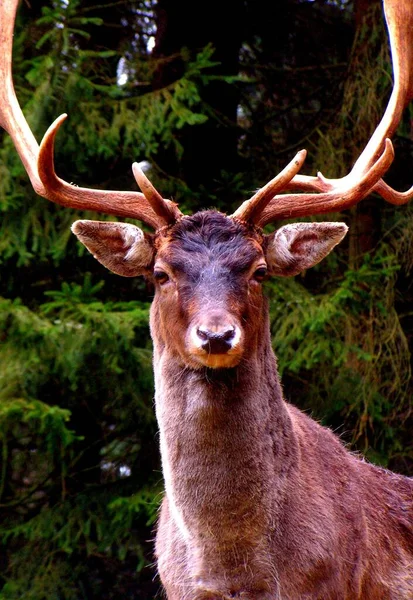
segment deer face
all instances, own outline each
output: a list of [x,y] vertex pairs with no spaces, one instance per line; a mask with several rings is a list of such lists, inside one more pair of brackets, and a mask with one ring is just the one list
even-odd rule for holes
[[260,285],[267,273],[267,265],[262,245],[263,235],[217,212],[204,212],[181,220],[164,236],[158,239],[153,271],[156,289],[152,323],[153,333],[177,352],[184,363],[193,368],[205,366],[213,368],[226,368],[236,366],[250,345],[249,340],[260,321],[263,300]]
[[345,235],[347,228],[343,223],[301,223],[285,226],[269,236],[264,236],[259,229],[214,211],[206,211],[181,219],[168,229],[162,229],[154,236],[145,234],[135,226],[126,224],[77,221],[72,230],[100,262],[118,274],[126,276],[143,275],[154,281],[156,291],[152,311],[151,324],[152,334],[158,347],[166,347],[188,368],[230,368],[235,366],[257,346],[257,337],[262,334],[263,315],[265,314],[262,282],[269,274],[293,275],[319,262]]

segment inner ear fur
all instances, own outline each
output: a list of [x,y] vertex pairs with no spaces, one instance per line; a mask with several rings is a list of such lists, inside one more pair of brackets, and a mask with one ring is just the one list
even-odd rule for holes
[[83,220],[79,220],[72,224],[72,231],[99,262],[116,274],[127,277],[132,277],[144,274],[148,271],[153,261],[154,251],[151,235],[143,232],[139,227],[126,223]]
[[344,223],[323,222],[319,223],[297,223],[285,225],[266,238],[266,256],[269,273],[273,275],[284,276],[293,276],[319,263],[346,235],[348,228]]

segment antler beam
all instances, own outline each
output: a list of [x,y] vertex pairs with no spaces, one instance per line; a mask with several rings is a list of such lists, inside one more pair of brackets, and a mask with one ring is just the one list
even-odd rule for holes
[[[381,179],[392,162],[394,154],[389,138],[393,135],[401,118],[404,107],[413,97],[413,3],[396,0],[383,0],[391,47],[394,76],[394,87],[386,110],[380,123],[350,173],[341,179],[327,179],[320,172],[315,178],[297,174],[305,158],[305,151],[301,151],[285,169],[239,208],[232,216],[240,220],[249,221],[261,226],[279,219],[338,211],[351,207],[374,190],[390,203],[398,205],[408,202],[413,196],[413,187],[405,192],[396,192]],[[143,193],[122,191],[110,191],[81,188],[63,181],[55,173],[53,162],[55,136],[66,115],[60,116],[47,131],[39,147],[21,110],[14,91],[11,70],[13,29],[18,0],[0,3],[0,46],[2,50],[0,57],[0,124],[11,136],[36,192],[47,199],[64,206],[139,219],[156,229],[174,222],[182,216],[176,204],[163,198],[148,180],[138,164],[133,164],[133,173]],[[305,192],[299,193],[278,194],[284,190]],[[406,43],[411,38],[412,44]]]
[[36,193],[62,206],[85,210],[90,210],[118,216],[138,219],[156,229],[173,222],[182,214],[173,202],[163,199],[150,184],[145,184],[146,176],[142,173],[139,183],[144,193],[121,191],[107,191],[78,187],[65,182],[56,175],[53,162],[55,136],[66,115],[61,115],[49,128],[39,146],[24,116],[16,97],[12,79],[12,46],[13,32],[18,0],[0,1],[0,124],[9,134],[24,165]]
[[[394,86],[388,105],[381,121],[349,174],[340,179],[327,179],[320,173],[315,177],[296,175],[285,185],[284,190],[306,192],[301,194],[287,194],[275,195],[260,205],[260,210],[253,210],[252,221],[261,227],[279,219],[340,211],[352,207],[374,190],[388,202],[397,205],[406,204],[413,196],[413,187],[405,192],[396,192],[381,179],[392,162],[394,154],[390,138],[394,133],[400,121],[404,107],[413,97],[413,2],[402,2],[398,0],[384,0],[384,8],[390,41],[394,78]],[[249,202],[254,203],[259,190],[251,200],[243,204],[244,210],[238,209],[233,216],[247,221],[251,211],[248,207]]]

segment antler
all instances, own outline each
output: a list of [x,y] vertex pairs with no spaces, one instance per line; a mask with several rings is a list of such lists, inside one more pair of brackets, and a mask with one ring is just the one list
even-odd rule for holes
[[278,192],[286,189],[293,178],[298,172],[303,164],[307,154],[306,150],[300,150],[291,162],[274,178],[262,188],[250,199],[246,201],[233,213],[232,217],[241,220],[255,222],[255,220],[273,197]]
[[[248,220],[262,226],[279,219],[340,211],[356,204],[374,190],[390,203],[398,205],[407,203],[413,196],[413,187],[405,192],[396,192],[381,179],[389,167],[394,157],[394,153],[390,137],[394,134],[402,115],[403,109],[413,97],[413,1],[404,2],[399,0],[384,0],[384,7],[391,48],[394,78],[393,90],[387,107],[382,119],[368,143],[349,174],[340,179],[327,179],[320,173],[315,177],[296,175],[284,186],[284,190],[300,190],[307,193],[274,195],[282,189],[277,187],[272,197],[264,192],[272,182],[260,190],[237,210],[233,216],[241,220]],[[261,195],[265,195],[265,202],[261,200]]]
[[[315,178],[297,174],[305,159],[305,151],[300,151],[285,169],[239,208],[232,216],[262,226],[279,219],[337,211],[351,207],[374,190],[388,202],[399,205],[408,202],[413,196],[413,187],[405,192],[396,192],[381,179],[395,156],[390,138],[396,129],[405,106],[413,97],[413,44],[405,43],[413,35],[413,3],[396,0],[384,0],[384,7],[391,45],[394,79],[393,91],[383,118],[350,173],[341,179],[327,179],[320,172]],[[143,193],[135,192],[95,190],[71,185],[59,178],[55,173],[53,160],[55,136],[66,115],[61,115],[47,131],[39,147],[21,110],[14,91],[11,72],[13,29],[18,0],[0,3],[0,49],[0,125],[10,134],[35,190],[40,195],[63,206],[139,219],[156,229],[176,221],[182,214],[174,203],[162,198],[137,164],[133,164],[133,173]],[[286,189],[306,192],[301,194],[277,194]]]
[[18,0],[0,1],[0,124],[9,134],[24,165],[36,193],[62,206],[85,210],[89,210],[141,220],[155,229],[176,221],[182,214],[174,203],[161,197],[137,165],[134,169],[134,173],[138,172],[137,180],[143,192],[111,191],[82,188],[65,182],[56,175],[53,161],[55,136],[66,115],[61,115],[48,129],[39,147],[18,103],[13,86],[11,67],[12,61],[12,44],[14,24]]

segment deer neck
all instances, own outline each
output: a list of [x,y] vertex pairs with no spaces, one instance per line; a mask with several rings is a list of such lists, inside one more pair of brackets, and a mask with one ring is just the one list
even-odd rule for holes
[[154,310],[152,317],[152,331],[155,347],[154,358],[156,393],[156,411],[160,432],[161,451],[167,498],[172,516],[185,540],[199,540],[204,550],[210,545],[216,550],[217,538],[221,545],[238,543],[252,546],[269,537],[264,535],[274,524],[276,507],[281,505],[287,475],[294,462],[294,440],[287,408],[283,400],[275,359],[270,342],[268,316],[264,318],[251,352],[238,367],[226,370],[187,369],[161,337],[154,323],[159,321]]

